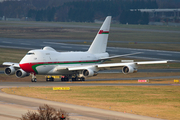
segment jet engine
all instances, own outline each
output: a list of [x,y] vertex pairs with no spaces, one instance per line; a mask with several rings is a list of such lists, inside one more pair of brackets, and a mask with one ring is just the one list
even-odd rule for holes
[[122,68],[122,72],[125,74],[138,72],[137,71],[137,69],[132,67],[133,66],[126,66]]
[[7,75],[11,75],[15,74],[15,68],[12,66],[5,68],[4,73]]
[[21,69],[20,69],[18,70],[17,70],[15,74],[16,74],[16,77],[21,78],[25,77],[30,75],[30,74],[26,72]]
[[84,69],[86,70],[82,70],[84,71],[82,72],[84,76],[90,76],[88,77],[92,76],[96,76],[98,74],[91,69]]

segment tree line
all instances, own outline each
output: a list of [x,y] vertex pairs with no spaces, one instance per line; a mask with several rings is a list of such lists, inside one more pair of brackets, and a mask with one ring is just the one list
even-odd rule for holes
[[53,21],[72,22],[70,21],[79,22],[94,22],[95,19],[99,20],[103,20],[108,15],[112,16],[114,20],[118,21],[123,24],[129,23],[130,24],[148,24],[149,20],[149,16],[148,13],[142,13],[139,11],[130,11],[130,9],[154,9],[158,8],[158,4],[157,4],[156,0],[22,0],[20,1],[7,1],[0,3],[0,16],[3,16],[15,18],[29,17],[27,18],[31,20],[42,21]]

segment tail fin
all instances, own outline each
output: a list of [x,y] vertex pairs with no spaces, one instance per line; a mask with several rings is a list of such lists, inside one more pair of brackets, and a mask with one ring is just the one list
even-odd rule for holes
[[109,32],[111,20],[111,16],[107,16],[105,20],[97,34],[88,51],[89,52],[94,54],[98,53],[102,53],[106,52],[107,43],[108,39]]

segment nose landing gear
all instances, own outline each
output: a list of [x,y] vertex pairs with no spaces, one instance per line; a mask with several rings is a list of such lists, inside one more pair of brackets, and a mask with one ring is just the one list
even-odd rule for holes
[[31,82],[37,82],[37,81],[36,77],[34,73],[31,73],[32,77]]

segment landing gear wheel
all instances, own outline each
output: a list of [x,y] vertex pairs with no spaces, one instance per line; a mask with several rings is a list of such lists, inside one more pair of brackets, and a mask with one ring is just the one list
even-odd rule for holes
[[69,81],[69,80],[68,76],[66,79],[65,77],[65,81]]
[[85,78],[83,77],[76,77],[71,79],[73,80],[71,81],[85,81]]
[[54,78],[52,77],[48,79],[50,80],[48,81],[54,81]]
[[74,77],[73,79],[72,77],[72,81],[78,81],[78,77]]
[[72,81],[76,81],[76,78],[72,78]]
[[80,81],[85,81],[85,79],[86,78],[82,77],[81,76]]
[[50,82],[50,78],[46,78],[47,83],[49,80]]
[[49,81],[54,81],[54,78],[52,77],[48,78],[46,78],[47,83]]
[[37,81],[36,78],[32,78],[31,81],[32,82],[36,82]]
[[37,82],[36,76],[35,73],[31,73],[32,77],[31,82]]
[[69,77],[65,76],[62,76],[61,79],[61,81],[69,81]]

